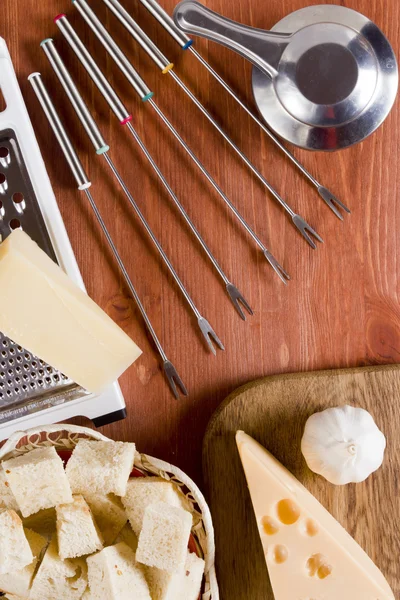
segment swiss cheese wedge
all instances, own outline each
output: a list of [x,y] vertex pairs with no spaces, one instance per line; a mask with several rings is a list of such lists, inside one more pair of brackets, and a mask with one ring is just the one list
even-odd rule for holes
[[271,583],[276,600],[394,600],[394,595],[381,572],[356,542],[307,489],[265,449],[245,433],[238,430],[236,440],[247,481],[262,543]]

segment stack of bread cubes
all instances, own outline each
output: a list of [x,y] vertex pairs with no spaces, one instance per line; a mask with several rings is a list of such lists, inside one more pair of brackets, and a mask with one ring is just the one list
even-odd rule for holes
[[185,497],[172,482],[156,477],[130,477],[133,468],[136,449],[133,443],[80,439],[65,467],[53,446],[39,448],[0,463],[0,589],[9,600],[199,600],[205,562],[188,549],[192,526],[192,514],[187,510]]

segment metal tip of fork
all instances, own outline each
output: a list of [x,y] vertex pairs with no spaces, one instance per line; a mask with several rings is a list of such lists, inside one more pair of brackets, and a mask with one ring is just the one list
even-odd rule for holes
[[343,216],[340,212],[337,207],[341,208],[341,209],[350,214],[351,212],[345,205],[326,188],[322,186],[319,186],[318,189],[319,194],[328,206],[340,220],[343,220]]
[[311,236],[313,236],[318,242],[323,243],[323,239],[319,235],[300,215],[295,215],[291,218],[294,224],[304,238],[313,249],[316,249],[316,245],[314,241]]
[[214,344],[222,350],[225,350],[224,346],[208,322],[203,316],[198,319],[198,324],[203,335],[206,341],[209,348],[214,355],[216,355],[216,350]]
[[179,395],[178,388],[179,388],[183,396],[188,396],[188,392],[185,386],[172,363],[168,360],[165,360],[163,364],[163,369],[168,381],[170,387],[176,399],[179,399]]
[[226,284],[226,289],[235,308],[238,313],[243,320],[246,320],[246,316],[242,310],[242,306],[247,310],[250,315],[254,314],[250,306],[243,296],[236,287],[231,283]]
[[277,274],[283,283],[286,285],[289,280],[291,279],[290,276],[285,270],[268,250],[264,250],[263,252],[265,257],[274,270]]

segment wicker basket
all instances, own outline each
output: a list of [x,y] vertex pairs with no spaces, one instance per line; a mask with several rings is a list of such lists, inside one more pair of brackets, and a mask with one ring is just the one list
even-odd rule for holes
[[[193,523],[192,534],[196,544],[199,555],[205,559],[205,585],[202,600],[219,600],[219,593],[215,570],[215,555],[214,532],[210,511],[202,494],[194,482],[178,468],[170,464],[160,460],[137,452],[134,465],[143,475],[160,477],[173,482],[179,486],[186,499],[188,509],[193,515]],[[35,448],[46,446],[54,446],[58,451],[67,450],[73,450],[79,439],[83,437],[98,440],[108,441],[107,437],[94,430],[76,426],[63,424],[46,426],[13,433],[0,450],[0,461],[26,453]]]

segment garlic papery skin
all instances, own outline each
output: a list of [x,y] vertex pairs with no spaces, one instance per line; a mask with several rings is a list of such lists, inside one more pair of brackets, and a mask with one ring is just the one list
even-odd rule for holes
[[362,482],[382,465],[386,443],[386,439],[384,435],[379,429],[370,413],[363,409],[347,405],[340,407],[330,408],[314,414],[307,420],[301,444],[301,449],[308,466],[313,471],[335,485],[342,485]]

